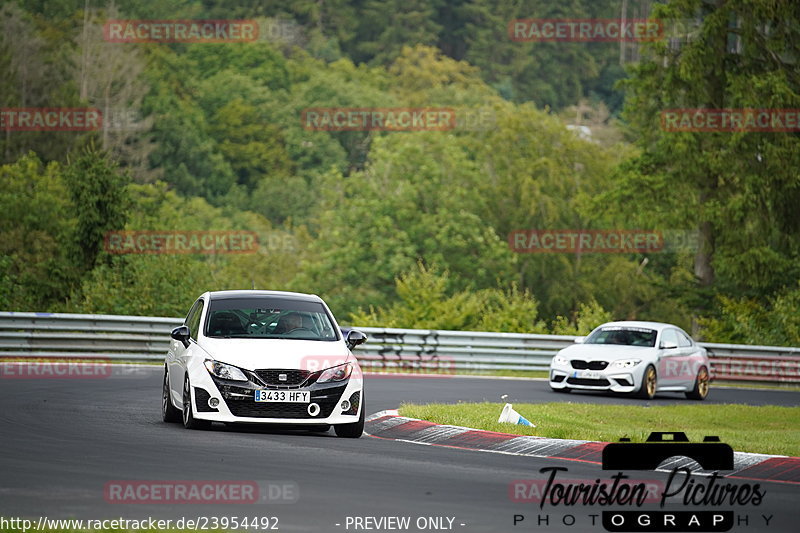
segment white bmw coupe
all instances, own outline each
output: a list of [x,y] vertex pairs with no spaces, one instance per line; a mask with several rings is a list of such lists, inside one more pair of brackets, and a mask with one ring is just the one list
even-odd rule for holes
[[575,390],[609,391],[623,393],[632,393],[642,398],[652,399],[657,392],[682,392],[690,399],[703,400],[709,395],[710,367],[706,349],[699,345],[679,327],[669,324],[653,322],[622,321],[602,324],[585,338],[578,337],[575,344],[559,351],[552,359],[549,378],[551,388],[559,393]]
[[162,399],[162,415],[165,422],[181,422],[188,429],[207,428],[213,422],[294,425],[313,430],[327,431],[332,425],[337,436],[355,438],[362,435],[365,416],[363,377],[358,363],[350,350],[366,341],[366,335],[353,329],[344,336],[326,304],[317,296],[298,293],[270,291],[221,291],[203,293],[192,306],[183,324],[171,332],[172,341],[165,360]]

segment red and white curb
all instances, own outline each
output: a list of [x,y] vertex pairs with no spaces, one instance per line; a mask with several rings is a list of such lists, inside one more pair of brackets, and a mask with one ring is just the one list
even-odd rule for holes
[[[607,443],[581,440],[554,439],[532,436],[523,436],[480,430],[457,426],[435,424],[431,422],[399,416],[397,409],[374,413],[366,419],[366,433],[373,437],[419,444],[531,457],[579,461],[602,465],[602,450]],[[725,477],[800,484],[800,458],[750,453],[734,452],[734,471],[724,473]],[[668,472],[677,467],[686,467],[699,474],[703,473],[695,461],[685,457],[676,457],[662,464],[658,471]]]

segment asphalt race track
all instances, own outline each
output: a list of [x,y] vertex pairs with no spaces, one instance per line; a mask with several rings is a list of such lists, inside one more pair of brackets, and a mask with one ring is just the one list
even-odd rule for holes
[[[444,448],[376,438],[338,439],[331,431],[325,434],[216,426],[211,431],[190,431],[160,421],[161,368],[156,367],[130,372],[119,372],[105,379],[0,379],[0,517],[112,519],[117,518],[277,517],[278,531],[568,531],[605,531],[598,518],[593,526],[591,516],[620,507],[580,506],[565,507],[513,501],[508,487],[516,479],[547,479],[539,468],[557,466],[569,469],[560,477],[590,483],[599,477],[610,478],[595,464]],[[592,394],[553,394],[545,381],[519,380],[367,376],[367,413],[396,408],[403,402],[499,401],[504,393],[512,403],[558,401],[642,404],[639,400]],[[112,503],[103,489],[118,481],[160,482],[179,480],[253,481],[276,490],[270,502],[241,504]],[[736,519],[732,531],[795,531],[800,518],[798,484],[768,482],[761,486],[765,493],[761,504],[727,505],[711,508],[667,502],[667,510],[733,510]],[[707,407],[720,403],[797,406],[800,395],[793,392],[712,388]],[[355,521],[355,517],[411,517],[406,529],[377,528],[377,522]],[[682,395],[666,394],[649,403],[687,402]],[[666,481],[667,474],[644,472],[641,479]],[[722,480],[733,485],[747,485],[745,480]],[[642,508],[658,510],[655,502]]]

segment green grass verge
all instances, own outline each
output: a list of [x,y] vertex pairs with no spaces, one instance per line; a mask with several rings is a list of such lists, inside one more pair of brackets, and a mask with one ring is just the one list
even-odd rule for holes
[[737,451],[795,456],[800,456],[800,407],[752,406],[733,404],[703,404],[656,406],[628,405],[605,405],[563,402],[539,404],[514,404],[514,409],[538,427],[530,427],[496,422],[504,404],[485,403],[429,404],[425,405],[403,404],[400,408],[400,415],[432,422],[521,435],[609,442],[628,436],[635,442],[643,442],[651,431],[684,431],[692,442],[699,442],[707,435],[717,435]]

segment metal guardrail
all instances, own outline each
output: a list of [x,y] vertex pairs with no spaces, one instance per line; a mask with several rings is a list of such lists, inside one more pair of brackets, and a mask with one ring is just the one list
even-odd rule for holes
[[[369,341],[355,351],[364,368],[440,373],[471,372],[477,373],[500,370],[548,370],[551,358],[560,349],[573,343],[573,336],[528,334],[358,327],[369,336]],[[184,322],[182,318],[36,313],[0,312],[0,357],[51,358],[99,358],[115,360],[161,361],[168,348],[170,330]],[[712,363],[712,374],[717,379],[767,382],[800,383],[800,348],[701,343],[708,350]]]

